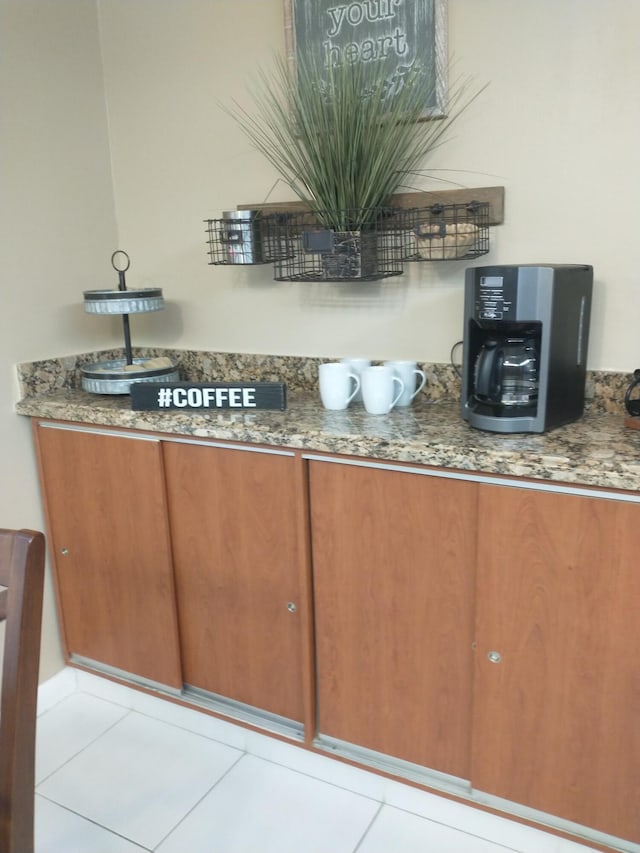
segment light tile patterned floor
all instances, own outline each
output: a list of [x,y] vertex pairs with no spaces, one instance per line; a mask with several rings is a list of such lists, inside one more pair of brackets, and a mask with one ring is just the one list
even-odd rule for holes
[[579,853],[591,849],[418,790],[177,705],[69,668],[41,688],[37,740],[36,853],[281,853],[548,853]]

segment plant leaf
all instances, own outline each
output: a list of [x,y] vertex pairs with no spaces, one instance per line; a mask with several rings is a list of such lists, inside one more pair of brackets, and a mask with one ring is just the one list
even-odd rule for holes
[[391,87],[384,66],[376,63],[359,63],[319,68],[312,60],[299,61],[294,72],[282,57],[277,57],[273,74],[260,69],[252,95],[254,109],[250,112],[235,101],[230,106],[220,105],[237,123],[255,148],[262,153],[299,199],[306,203],[325,225],[336,230],[356,230],[373,221],[408,177],[421,171],[429,154],[444,142],[450,127],[484,89],[470,92],[470,79],[459,79],[450,87],[448,113],[444,118],[421,120],[425,105],[431,98],[435,85],[417,66],[404,68],[401,79]]

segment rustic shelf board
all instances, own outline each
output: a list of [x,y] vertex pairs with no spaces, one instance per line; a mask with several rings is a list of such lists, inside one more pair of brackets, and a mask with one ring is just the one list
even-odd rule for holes
[[[457,189],[403,193],[392,196],[390,206],[404,209],[428,207],[435,204],[465,204],[473,201],[489,203],[489,225],[498,225],[504,223],[504,187],[480,187]],[[258,210],[268,214],[283,212],[298,212],[307,210],[308,206],[304,202],[298,201],[255,204],[245,204],[237,205],[237,210]]]

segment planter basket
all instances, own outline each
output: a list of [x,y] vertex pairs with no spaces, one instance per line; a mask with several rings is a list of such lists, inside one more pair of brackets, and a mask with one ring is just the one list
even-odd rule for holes
[[436,205],[426,208],[414,208],[397,212],[396,227],[404,233],[405,249],[403,260],[411,262],[473,259],[489,252],[489,202],[471,202],[466,204]]
[[[343,228],[330,227],[324,223],[335,222],[338,217],[331,214],[316,214],[309,212],[292,213],[278,221],[273,218],[267,223],[271,239],[291,247],[292,254],[274,261],[274,279],[281,281],[321,282],[342,281],[371,281],[402,274],[404,270],[402,262],[403,244],[401,232],[389,226],[388,211],[340,211],[340,221],[353,224]],[[355,225],[365,220],[366,225]]]
[[464,204],[436,204],[426,207],[316,212],[307,210],[266,213],[254,210],[224,212],[221,219],[206,220],[210,265],[246,265],[273,264],[274,279],[278,281],[319,282],[372,281],[403,274],[405,262],[468,260],[489,253],[489,202],[472,201]]
[[287,242],[287,230],[279,231],[271,229],[269,224],[271,220],[277,221],[281,216],[274,214],[266,215],[254,210],[225,211],[220,219],[205,220],[210,265],[255,265],[272,263],[277,259],[291,254],[292,248]]

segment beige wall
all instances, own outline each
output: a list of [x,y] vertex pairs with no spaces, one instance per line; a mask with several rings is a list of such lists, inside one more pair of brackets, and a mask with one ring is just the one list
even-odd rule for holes
[[[273,283],[269,268],[235,269],[208,266],[201,220],[242,203],[260,202],[268,195],[276,176],[215,103],[235,97],[250,105],[245,86],[258,65],[284,46],[282,1],[274,0],[99,0],[118,223],[122,239],[133,256],[140,282],[161,284],[174,304],[162,319],[154,317],[143,329],[144,341],[215,349],[318,355],[352,354],[446,361],[452,344],[460,337],[464,262],[415,265],[402,277],[367,285]],[[640,260],[636,198],[640,185],[640,110],[636,107],[640,81],[640,3],[634,0],[449,0],[449,47],[457,69],[491,85],[458,126],[454,138],[431,161],[439,176],[471,186],[500,184],[506,186],[506,223],[492,232],[492,252],[477,262],[577,262],[595,265],[596,289],[589,367],[626,370],[636,367]]]
[[[69,352],[83,351],[110,341],[111,329],[102,328],[82,310],[82,289],[103,285],[98,279],[102,270],[108,275],[110,255],[117,238],[115,222],[96,9],[94,3],[83,0],[0,0],[0,239],[1,243],[0,350],[0,526],[42,528],[42,522],[29,421],[12,413],[18,393],[14,364]],[[41,677],[47,677],[62,666],[50,579],[47,575]]]
[[[162,286],[168,310],[132,322],[133,343],[237,351],[336,356],[348,354],[447,361],[452,344],[460,337],[464,262],[415,265],[402,277],[365,285],[305,285],[273,282],[269,267],[229,268],[208,266],[203,221],[240,204],[264,201],[276,177],[217,104],[235,97],[249,105],[245,90],[255,69],[284,47],[282,0],[0,0],[0,96],[2,108],[2,265],[0,458],[4,476],[0,503],[2,525],[38,526],[42,523],[27,421],[11,414],[17,394],[13,366],[19,361],[87,350],[121,341],[118,324],[82,313],[81,290],[114,284],[108,260],[115,247],[126,249],[132,258],[129,286]],[[438,176],[469,186],[501,184],[506,188],[506,224],[492,231],[492,251],[478,263],[559,262],[593,263],[596,280],[589,367],[628,371],[639,365],[638,341],[640,256],[637,203],[640,180],[638,92],[640,88],[640,2],[630,0],[449,0],[449,45],[456,69],[491,85],[458,125],[455,136],[428,164]],[[61,664],[50,588],[46,605],[43,674]],[[269,198],[288,199],[287,190],[279,185]]]

